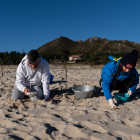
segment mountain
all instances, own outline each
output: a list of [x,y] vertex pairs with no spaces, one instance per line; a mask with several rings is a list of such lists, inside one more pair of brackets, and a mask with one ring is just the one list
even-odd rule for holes
[[138,49],[140,52],[140,43],[134,42],[129,41],[125,40],[116,41],[116,40],[111,41],[105,38],[100,38],[95,36],[91,38],[89,38],[84,41],[78,40],[79,41],[74,41],[66,37],[62,37],[62,36],[54,40],[43,45],[36,50],[41,54],[60,54],[62,49],[70,52],[70,54],[90,53],[93,54],[101,52],[102,53],[108,53],[106,52],[112,53],[129,52],[133,50],[134,49]]

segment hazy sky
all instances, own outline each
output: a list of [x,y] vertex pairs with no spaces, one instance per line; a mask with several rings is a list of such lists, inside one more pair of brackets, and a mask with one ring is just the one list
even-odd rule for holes
[[89,38],[96,36],[102,38],[106,38],[109,40],[126,40],[140,43],[140,0],[0,0],[0,52],[9,52],[14,51],[21,52],[24,50],[26,53],[32,49],[36,49],[45,44],[61,36],[66,37],[74,41],[81,40],[85,41],[88,37]]

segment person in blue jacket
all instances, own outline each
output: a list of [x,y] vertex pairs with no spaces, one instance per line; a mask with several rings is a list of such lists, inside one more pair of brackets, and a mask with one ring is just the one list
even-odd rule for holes
[[[119,90],[119,94],[120,93],[128,92],[126,93],[131,96],[134,92],[135,91],[137,86],[139,82],[139,75],[135,67],[136,65],[137,60],[138,56],[138,49],[137,51],[136,49],[131,52],[126,54],[122,57],[118,59],[117,59],[114,57],[114,59],[106,64],[102,70],[100,82],[100,86],[102,87],[104,95],[107,101],[109,101],[109,105],[113,108],[116,108],[116,106],[113,100],[113,96],[111,94],[112,90]],[[113,57],[108,57],[112,59]]]

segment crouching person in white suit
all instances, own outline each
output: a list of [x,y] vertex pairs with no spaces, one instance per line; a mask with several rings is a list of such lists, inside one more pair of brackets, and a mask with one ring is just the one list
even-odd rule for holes
[[25,95],[29,95],[27,94],[31,92],[36,92],[36,94],[34,100],[40,99],[44,99],[44,97],[46,101],[56,101],[49,97],[50,95],[49,86],[50,80],[49,69],[49,65],[47,61],[41,57],[37,51],[35,50],[30,50],[24,58],[23,58],[18,66],[16,73],[16,78],[15,87],[12,93],[11,99],[20,99],[20,100],[24,99]]

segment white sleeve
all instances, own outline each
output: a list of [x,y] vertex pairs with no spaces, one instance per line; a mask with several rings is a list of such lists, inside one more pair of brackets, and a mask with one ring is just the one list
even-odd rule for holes
[[23,71],[23,69],[20,63],[17,69],[16,76],[16,85],[19,90],[23,92],[24,92],[25,87],[26,89],[25,82],[25,76],[23,75],[25,75]]
[[44,95],[45,99],[49,98],[50,94],[49,86],[50,82],[49,68],[49,65],[47,61],[46,60],[44,64],[43,62],[42,73],[42,78],[41,83],[42,81]]

